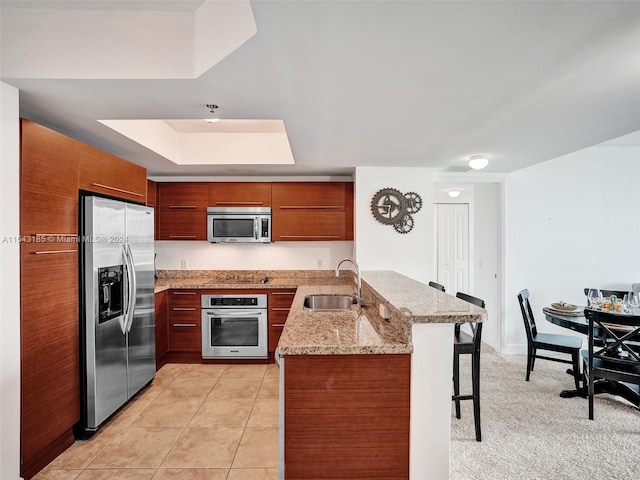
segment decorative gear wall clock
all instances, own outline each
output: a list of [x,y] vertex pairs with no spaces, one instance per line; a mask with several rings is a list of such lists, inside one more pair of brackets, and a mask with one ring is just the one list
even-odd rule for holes
[[378,191],[373,197],[371,203],[371,209],[374,216],[379,222],[385,225],[392,225],[396,231],[402,234],[406,234],[412,230],[414,222],[412,214],[418,212],[422,207],[422,199],[417,193],[411,192],[404,194],[398,190],[393,188],[385,188]]

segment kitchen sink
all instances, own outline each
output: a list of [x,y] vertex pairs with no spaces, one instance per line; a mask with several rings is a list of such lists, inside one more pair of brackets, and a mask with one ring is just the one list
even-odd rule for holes
[[352,305],[356,304],[356,300],[354,296],[340,295],[319,294],[315,295],[309,295],[304,298],[303,309],[311,311],[335,311],[350,310]]

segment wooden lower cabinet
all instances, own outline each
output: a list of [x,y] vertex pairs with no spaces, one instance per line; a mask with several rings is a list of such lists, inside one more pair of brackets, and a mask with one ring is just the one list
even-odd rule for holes
[[350,479],[355,478],[405,480],[409,477],[410,374],[411,355],[303,355],[285,357],[284,369],[285,434],[284,461],[287,480],[330,478]]
[[163,365],[167,363],[168,343],[168,291],[163,291],[155,294],[155,329],[156,351],[156,370],[159,370]]
[[28,480],[74,442],[72,427],[80,418],[78,290],[78,257],[77,244],[67,245],[50,245],[22,244],[21,249],[21,424],[21,476]]
[[288,314],[297,289],[283,289],[270,292],[268,298],[268,347],[269,357],[273,358],[281,335],[285,325]]
[[169,357],[174,357],[184,360],[196,360],[201,358],[201,305],[200,303],[201,295],[200,291],[192,289],[171,289],[168,294],[168,345]]

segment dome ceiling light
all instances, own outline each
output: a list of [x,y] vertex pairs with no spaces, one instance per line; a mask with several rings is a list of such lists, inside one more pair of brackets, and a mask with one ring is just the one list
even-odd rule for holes
[[471,168],[475,170],[479,170],[484,168],[488,165],[489,161],[487,157],[484,155],[473,155],[469,157],[469,161],[468,163]]
[[447,192],[448,196],[449,196],[452,198],[457,198],[460,194],[461,192],[458,190],[451,190]]

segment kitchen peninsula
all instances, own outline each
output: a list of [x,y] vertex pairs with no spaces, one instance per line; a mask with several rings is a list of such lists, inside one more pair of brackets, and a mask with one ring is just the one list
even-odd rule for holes
[[287,479],[319,477],[328,470],[344,478],[448,478],[451,396],[451,382],[454,323],[485,321],[486,311],[393,271],[362,272],[362,306],[355,305],[348,310],[328,312],[314,312],[303,309],[304,296],[313,294],[352,295],[356,292],[353,275],[343,271],[337,279],[329,272],[226,272],[227,276],[207,277],[205,271],[190,275],[188,271],[173,271],[170,278],[160,278],[155,290],[187,288],[195,289],[216,288],[268,289],[297,288],[278,344],[281,366],[284,436],[281,440],[281,466],[286,465]]

